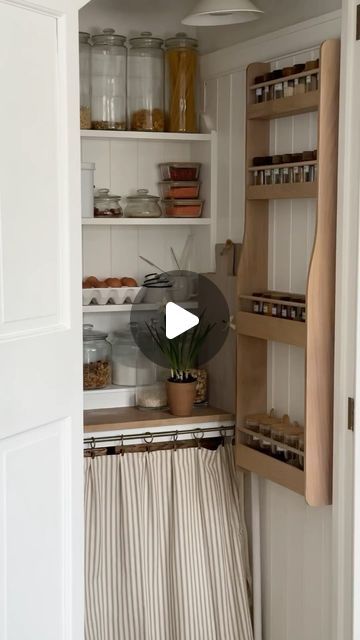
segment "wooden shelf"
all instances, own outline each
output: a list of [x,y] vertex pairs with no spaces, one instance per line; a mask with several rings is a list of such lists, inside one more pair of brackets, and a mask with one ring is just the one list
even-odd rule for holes
[[263,477],[287,488],[303,496],[305,495],[305,474],[302,470],[277,460],[258,451],[242,444],[237,444],[235,450],[235,456],[236,464],[246,470],[254,472]]
[[[85,306],[83,306],[83,313],[93,314],[120,313],[125,313],[147,311],[154,311],[159,309],[159,305],[142,303],[140,304],[133,304],[111,305],[98,305],[94,304]],[[188,301],[190,302],[176,303],[184,309],[198,309],[198,303],[194,301]]]
[[272,164],[268,165],[254,166],[250,166],[248,167],[248,171],[252,172],[260,170],[271,170],[275,168],[289,168],[309,166],[313,165],[317,165],[317,161],[315,160],[311,160],[313,161],[305,161],[290,163]]
[[318,191],[318,182],[306,183],[296,183],[276,185],[266,185],[258,186],[252,185],[247,187],[247,199],[252,200],[290,199],[305,198],[316,198]]
[[[337,209],[337,164],[328,160],[337,157],[338,141],[340,40],[328,40],[322,44],[320,52],[320,91],[253,105],[253,88],[255,77],[270,72],[270,63],[256,63],[249,66],[247,74],[247,98],[248,104],[246,146],[246,166],[252,168],[253,157],[270,156],[270,120],[318,110],[317,170],[317,182],[280,185],[248,186],[246,196],[245,225],[244,240],[238,272],[238,290],[239,306],[237,317],[237,358],[238,364],[237,387],[237,446],[236,458],[239,465],[305,496],[307,503],[312,506],[331,504],[332,496],[333,375],[334,353],[336,213]],[[268,291],[271,276],[269,269],[269,200],[283,198],[316,198],[317,203],[313,250],[308,273],[306,296],[306,323],[250,313],[240,309],[250,309],[253,292]],[[306,446],[305,473],[245,446],[242,441],[241,431],[245,416],[268,410],[268,340],[305,348],[304,423]]]
[[88,139],[111,140],[130,140],[145,141],[178,142],[211,142],[212,138],[212,133],[201,133],[197,134],[183,133],[150,132],[120,131],[87,130],[81,130],[81,139]]
[[167,218],[112,218],[111,219],[105,218],[82,218],[82,226],[113,226],[136,227],[147,227],[151,226],[155,227],[160,226],[206,226],[211,225],[211,218]]
[[319,108],[320,92],[318,91],[314,91],[298,95],[257,104],[250,104],[248,107],[248,119],[253,120],[268,120],[292,116],[315,111]]
[[261,83],[250,86],[250,90],[256,91],[256,89],[285,82],[286,81],[298,79],[309,76],[314,75],[319,75],[320,69],[316,67],[316,69],[307,70],[297,74],[290,75],[279,79],[279,78]]
[[245,312],[242,311],[237,314],[237,332],[242,335],[265,340],[279,342],[300,347],[306,347],[306,323],[302,322]]
[[188,425],[214,423],[234,423],[234,415],[209,406],[194,407],[192,416],[184,418],[176,417],[166,410],[162,411],[148,411],[140,410],[135,407],[127,407],[111,409],[89,410],[84,412],[84,433],[93,433],[113,431],[121,429],[144,429],[156,427],[183,425]]

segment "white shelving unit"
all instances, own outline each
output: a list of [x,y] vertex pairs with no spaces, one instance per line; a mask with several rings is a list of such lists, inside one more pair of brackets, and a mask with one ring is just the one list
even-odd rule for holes
[[82,218],[82,226],[96,226],[100,227],[107,226],[138,227],[185,226],[207,226],[211,225],[211,218],[167,218],[154,218],[150,219],[140,218],[114,218],[110,219],[102,218]]
[[[91,305],[83,306],[83,313],[90,314],[124,313],[130,313],[134,311],[138,312],[147,311],[153,311],[158,309],[160,305],[141,303],[143,304],[131,305],[133,304],[113,305],[97,305],[95,304]],[[198,308],[197,302],[190,301],[183,303],[177,303],[182,307],[189,310]]]
[[[133,277],[141,284],[146,273],[153,270],[138,258],[141,254],[168,272],[176,268],[170,253],[170,247],[174,248],[176,255],[180,257],[188,238],[192,236],[192,253],[186,268],[198,272],[214,271],[214,265],[217,219],[217,132],[200,134],[145,133],[139,132],[82,130],[81,135],[82,161],[95,163],[95,188],[110,188],[112,193],[122,196],[124,207],[126,196],[140,188],[147,188],[151,194],[159,194],[158,183],[160,179],[158,164],[164,162],[199,162],[203,165],[200,177],[201,185],[201,197],[205,202],[202,218],[170,218],[144,219],[128,218],[106,219],[82,218],[83,238],[83,277],[93,275],[101,279],[112,276],[121,277]],[[84,321],[93,323],[95,328],[110,332],[124,329],[129,322],[132,305],[107,305],[102,307],[94,305],[83,308]],[[85,409],[106,408],[131,405],[134,401],[134,390],[111,388],[106,390],[85,392]],[[145,310],[145,306],[155,310],[157,306],[139,304],[139,310]],[[194,303],[190,301],[185,308],[193,308]]]

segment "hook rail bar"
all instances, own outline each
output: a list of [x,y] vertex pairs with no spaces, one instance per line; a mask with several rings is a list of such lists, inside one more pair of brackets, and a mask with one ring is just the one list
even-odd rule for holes
[[84,444],[94,447],[98,444],[101,444],[109,442],[118,442],[122,443],[127,440],[143,440],[145,444],[150,444],[149,440],[153,442],[154,438],[165,438],[163,437],[173,438],[177,440],[179,436],[191,435],[196,441],[204,438],[205,434],[215,432],[220,433],[221,437],[227,436],[231,431],[234,435],[235,426],[225,427],[221,427],[201,428],[186,430],[174,430],[170,431],[153,433],[149,432],[125,434],[125,435],[104,436],[84,438]]

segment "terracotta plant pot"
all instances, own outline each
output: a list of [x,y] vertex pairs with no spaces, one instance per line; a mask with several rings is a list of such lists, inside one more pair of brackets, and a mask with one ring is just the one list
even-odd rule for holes
[[196,381],[183,383],[179,383],[167,381],[167,391],[168,403],[171,414],[181,417],[186,417],[191,416],[195,399],[196,391]]

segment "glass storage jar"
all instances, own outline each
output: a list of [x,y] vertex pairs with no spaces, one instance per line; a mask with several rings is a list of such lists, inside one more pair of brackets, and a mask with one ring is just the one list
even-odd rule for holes
[[148,131],[163,132],[165,128],[164,99],[164,55],[162,47],[163,39],[153,37],[150,32],[144,32],[138,37],[130,38],[130,48],[128,54],[128,126],[131,131]]
[[104,29],[102,33],[94,36],[91,57],[91,90],[92,96],[91,105],[92,125],[93,129],[112,130],[126,130],[126,67],[127,51],[125,45],[126,37],[115,34],[114,29]]
[[139,350],[137,361],[136,406],[141,409],[160,409],[167,406],[167,398],[165,381],[162,376],[160,368],[155,363],[151,361]]
[[198,132],[197,94],[198,58],[198,40],[189,37],[183,33],[179,33],[174,37],[170,38],[165,41],[166,54],[166,88],[167,130],[171,132],[185,132],[194,133]]
[[121,196],[114,195],[110,193],[109,189],[99,189],[96,194],[94,198],[94,217],[100,217],[104,218],[113,217],[121,217],[123,214],[122,209],[120,205]]
[[111,345],[106,339],[109,334],[99,331],[95,331],[93,325],[86,323],[83,327],[83,382],[85,390],[92,390],[105,388],[111,384],[112,375],[111,358],[112,352]]
[[112,352],[112,381],[115,386],[135,387],[137,382],[137,362],[139,351],[138,347],[133,336],[136,329],[136,327],[132,327],[127,331],[114,333]]
[[80,129],[91,129],[91,53],[90,34],[85,32],[79,32],[79,54],[80,76]]
[[146,189],[137,189],[137,195],[127,197],[127,204],[125,210],[125,217],[146,218],[157,218],[162,216],[162,212],[159,203],[161,197],[149,195],[149,191]]

